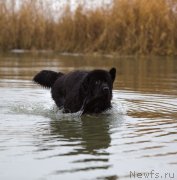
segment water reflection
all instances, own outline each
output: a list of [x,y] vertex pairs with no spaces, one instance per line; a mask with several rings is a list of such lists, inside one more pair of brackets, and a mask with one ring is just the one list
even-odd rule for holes
[[94,68],[101,68],[108,69],[114,66],[118,69],[118,73],[117,78],[114,85],[114,89],[123,89],[140,91],[147,92],[159,92],[169,94],[177,94],[177,57],[116,57],[116,58],[104,56],[85,56],[79,55],[73,56],[66,54],[65,55],[50,53],[39,53],[29,54],[31,53],[15,54],[11,53],[11,54],[0,55],[0,79],[25,79],[31,80],[36,73],[42,69],[50,69],[56,71],[68,72],[77,69],[85,69],[90,70]]
[[[175,58],[136,58],[124,57],[114,58],[106,57],[72,56],[67,55],[63,56],[55,54],[22,54],[18,55],[6,54],[0,56],[0,115],[1,119],[0,124],[0,140],[1,144],[0,149],[0,179],[23,179],[28,175],[29,179],[35,180],[42,179],[129,179],[129,170],[137,170],[137,172],[149,172],[153,169],[157,172],[177,172],[177,164],[176,160],[177,154],[177,95],[177,62]],[[114,85],[113,98],[113,107],[112,111],[99,115],[85,115],[79,118],[71,113],[69,117],[63,114],[58,115],[53,108],[54,103],[51,98],[50,91],[39,87],[31,82],[32,76],[42,69],[50,69],[58,71],[68,72],[75,69],[86,69],[103,68],[108,69],[115,65],[118,69],[118,75]]]
[[52,136],[57,136],[65,141],[72,142],[78,141],[80,144],[82,148],[75,149],[74,152],[70,152],[66,155],[80,154],[84,154],[86,153],[93,154],[103,154],[108,155],[110,154],[106,152],[106,149],[110,146],[111,140],[110,134],[111,136],[110,128],[111,124],[116,122],[119,127],[123,121],[123,116],[121,115],[117,115],[116,119],[110,116],[112,115],[108,114],[110,115],[106,115],[102,114],[104,115],[95,116],[85,115],[80,118],[72,120],[71,119],[67,120],[68,119],[52,120],[50,123],[50,131]]

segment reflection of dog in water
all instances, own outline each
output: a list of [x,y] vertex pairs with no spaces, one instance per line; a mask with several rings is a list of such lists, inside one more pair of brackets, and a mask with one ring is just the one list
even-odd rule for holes
[[33,80],[37,83],[45,87],[51,88],[52,97],[59,108],[64,108],[64,113],[70,113],[77,112],[81,110],[84,113],[99,113],[111,108],[112,90],[116,74],[116,70],[117,69],[113,68],[109,71],[101,70],[100,69],[91,71],[76,71],[66,74],[54,72],[55,71],[44,70],[40,72],[35,76]]
[[[97,150],[106,149],[110,146],[111,138],[109,133],[109,128],[111,121],[111,120],[104,115],[99,116],[101,117],[91,116],[82,116],[82,118],[75,119],[74,121],[69,119],[69,120],[65,119],[61,120],[52,120],[50,124],[50,132],[56,137],[58,134],[60,138],[65,140],[69,142],[79,142],[76,147],[77,151],[74,153],[78,154],[86,152],[84,153],[98,153]],[[82,148],[78,148],[80,143],[81,147]]]

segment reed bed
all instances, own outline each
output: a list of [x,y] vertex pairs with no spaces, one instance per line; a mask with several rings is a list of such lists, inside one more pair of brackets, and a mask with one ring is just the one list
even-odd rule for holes
[[68,52],[91,53],[97,52],[102,53],[131,54],[141,54],[146,55],[150,54],[161,55],[177,55],[177,12],[175,8],[177,0],[113,0],[112,5],[108,7],[99,7],[92,9],[85,8],[83,4],[78,6],[74,13],[68,3],[64,9],[59,9],[53,13],[52,6],[44,1],[36,0],[25,0],[19,5],[13,0],[4,1],[0,1],[0,51],[15,49],[20,49],[39,50],[43,49],[48,50],[53,50],[61,52]]

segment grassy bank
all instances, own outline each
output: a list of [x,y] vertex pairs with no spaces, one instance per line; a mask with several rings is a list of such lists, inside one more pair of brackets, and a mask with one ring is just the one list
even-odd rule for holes
[[70,9],[69,4],[65,9],[60,17],[61,18],[56,18],[51,7],[46,2],[37,0],[33,1],[29,0],[24,1],[20,6],[15,4],[15,1],[11,0],[11,4],[4,1],[0,1],[0,50],[21,49],[50,49],[62,52],[79,52],[83,53],[94,52],[107,53],[130,54],[151,54],[162,55],[177,54],[177,12],[172,8],[173,4],[177,3],[177,0],[173,0],[169,1],[165,0],[114,0],[111,7],[96,8],[95,10],[86,10],[83,6],[79,6],[73,14]]

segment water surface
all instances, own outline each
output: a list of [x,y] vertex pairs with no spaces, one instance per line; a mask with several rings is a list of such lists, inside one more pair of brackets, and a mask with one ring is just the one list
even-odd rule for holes
[[[106,57],[90,56],[44,53],[39,54],[23,53],[0,54],[0,162],[0,179],[5,180],[48,180],[69,179],[162,179],[177,179],[177,58],[165,57],[137,58],[127,57],[113,58],[109,56]],[[80,117],[78,113],[70,114],[62,114],[55,106],[50,96],[50,91],[34,84],[31,80],[34,75],[39,71],[43,69],[48,69],[57,71],[61,71],[66,73],[76,69],[84,69],[91,70],[97,68],[110,69],[113,65],[117,68],[117,76],[114,86],[112,108],[113,109],[99,115],[85,115]],[[148,178],[142,173],[150,173]],[[137,173],[143,174],[138,178]]]

